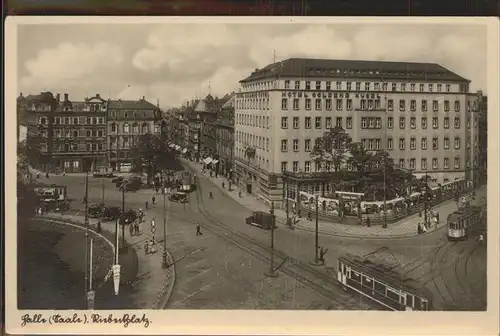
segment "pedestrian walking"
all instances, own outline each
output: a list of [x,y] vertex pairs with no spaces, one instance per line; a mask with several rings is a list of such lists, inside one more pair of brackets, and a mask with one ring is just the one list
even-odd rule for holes
[[156,199],[154,195],[152,197],[152,201],[153,207],[155,204]]
[[204,234],[201,232],[201,228],[200,224],[197,224],[196,229],[196,236],[199,236]]
[[148,207],[148,201],[146,201],[145,204],[145,208],[147,211]]
[[131,236],[134,236],[135,232],[134,233],[135,229],[134,231],[134,225],[132,222],[129,226],[129,231]]
[[214,199],[213,194],[210,190],[209,195],[209,199]]
[[146,241],[144,247],[145,253],[146,255],[149,254],[149,245],[150,247],[149,241]]
[[484,238],[483,234],[480,234],[479,237],[479,242],[482,243],[484,242]]
[[370,217],[367,216],[366,219],[366,223],[367,227],[370,227],[371,225],[370,221]]
[[101,222],[99,219],[97,222],[97,233],[101,233],[102,229]]
[[308,212],[308,216],[307,217],[309,221],[312,221],[312,216],[311,212]]
[[222,182],[222,188],[225,189],[225,184],[226,183]]
[[135,234],[138,235],[139,233],[139,228],[140,230],[139,225],[139,224],[137,221],[134,225]]
[[87,199],[84,195],[82,203],[84,204],[87,203]]
[[325,262],[325,256],[328,250],[329,249],[325,249],[322,247],[320,247],[319,260],[323,265]]

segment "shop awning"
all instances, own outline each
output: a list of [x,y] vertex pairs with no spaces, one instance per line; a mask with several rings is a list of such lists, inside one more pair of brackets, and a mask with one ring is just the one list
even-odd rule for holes
[[187,152],[187,148],[184,148],[182,151],[183,155],[184,154]]
[[170,144],[169,147],[172,148],[176,145],[174,144]]
[[220,161],[216,160],[212,160],[212,162],[210,163],[215,164],[219,162]]
[[179,150],[181,148],[178,144],[177,146],[176,144],[175,149]]
[[206,164],[210,164],[212,162],[212,158],[208,157],[206,158],[202,161]]

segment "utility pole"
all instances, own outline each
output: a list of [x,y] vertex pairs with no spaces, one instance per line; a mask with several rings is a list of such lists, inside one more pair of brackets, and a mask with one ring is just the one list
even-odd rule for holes
[[85,213],[84,217],[85,233],[85,264],[84,262],[85,268],[85,299],[87,303],[87,307],[89,302],[88,297],[89,288],[88,287],[88,277],[89,277],[88,273],[89,271],[87,267],[88,263],[89,253],[88,245],[89,235],[89,231],[88,208],[88,168],[87,170],[85,180]]
[[385,97],[385,108],[384,112],[385,116],[384,139],[384,145],[385,151],[383,161],[383,198],[384,203],[383,204],[384,208],[383,217],[383,228],[387,228],[387,204],[386,185],[387,181],[386,181],[387,155],[386,156],[388,147],[387,142],[387,119],[388,121],[387,114],[387,97]]
[[163,189],[163,230],[164,228],[163,237],[163,249],[164,247],[163,254],[162,265],[164,269],[168,268],[168,261],[166,244],[167,232],[167,228],[166,199],[167,189],[164,184]]
[[282,179],[283,181],[283,194],[284,202],[286,202],[286,224],[290,226],[292,225],[290,223],[289,212],[288,192],[289,193],[288,187],[288,183],[287,178],[283,175]]
[[102,186],[101,184],[102,192],[102,203],[104,206],[105,202],[105,189],[104,176],[102,179]]
[[274,202],[271,202],[271,207],[270,211],[271,217],[271,252],[270,265],[270,269],[268,273],[266,275],[270,277],[276,277],[277,275],[274,268],[274,237],[275,223],[274,206]]
[[122,230],[122,248],[125,248],[125,186],[126,184],[124,180],[122,183],[122,224],[121,222]]
[[426,170],[425,177],[425,182],[424,180],[425,185],[424,202],[424,222],[427,227],[428,223],[428,175]]
[[315,219],[315,259],[313,264],[315,265],[319,265],[321,264],[319,260],[319,251],[320,247],[319,246],[319,197],[317,194],[315,198],[316,203],[316,207],[315,212],[316,210]]

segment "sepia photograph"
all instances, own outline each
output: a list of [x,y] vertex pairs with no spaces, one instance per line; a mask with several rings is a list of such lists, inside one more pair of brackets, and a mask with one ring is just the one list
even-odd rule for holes
[[[498,308],[498,297],[491,297],[491,270],[489,244],[498,245],[498,229],[487,234],[492,195],[497,195],[497,176],[487,175],[498,158],[488,159],[488,142],[499,135],[488,133],[488,120],[493,125],[491,101],[498,92],[491,88],[488,25],[479,21],[353,21],[221,20],[112,21],[10,22],[14,27],[15,62],[7,64],[14,75],[5,98],[17,105],[7,126],[12,134],[16,122],[16,147],[6,161],[16,165],[6,177],[15,190],[10,190],[12,214],[8,237],[16,253],[11,298],[18,315],[17,326],[74,323],[103,325],[111,323],[161,327],[163,317],[177,311],[235,311],[332,312],[485,312]],[[69,314],[64,311],[90,311],[88,315]]]

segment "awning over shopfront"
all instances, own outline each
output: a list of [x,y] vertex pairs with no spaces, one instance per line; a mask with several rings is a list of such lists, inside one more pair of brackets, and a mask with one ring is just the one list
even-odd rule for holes
[[211,164],[212,162],[212,164],[216,164],[220,161],[216,160],[212,160]]
[[184,148],[182,151],[183,155],[184,154],[187,152],[187,148]]
[[210,164],[212,162],[212,158],[208,157],[206,158],[202,161],[206,164]]
[[175,148],[177,150],[179,150],[181,147],[178,145],[176,145]]
[[169,147],[172,148],[176,145],[174,144],[170,144]]

